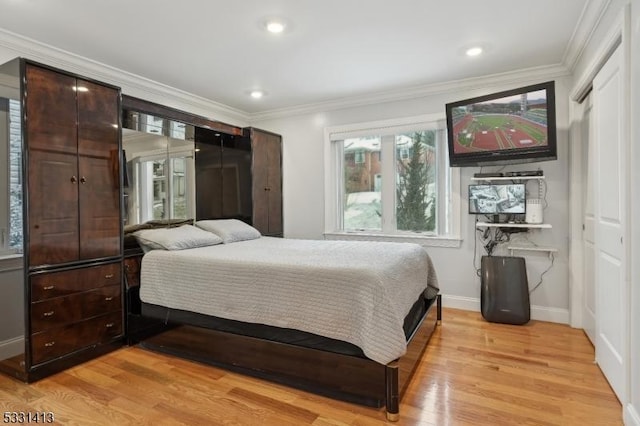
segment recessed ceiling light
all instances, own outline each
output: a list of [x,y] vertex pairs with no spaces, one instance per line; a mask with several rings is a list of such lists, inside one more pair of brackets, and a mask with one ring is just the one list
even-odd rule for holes
[[250,96],[255,99],[259,99],[263,97],[264,96],[264,92],[260,90],[254,90],[250,92]]
[[267,21],[265,26],[267,30],[271,33],[277,34],[282,33],[285,29],[285,25],[282,21],[270,20],[272,21]]
[[480,55],[483,51],[482,47],[476,46],[474,47],[472,47],[466,50],[466,55],[472,57]]

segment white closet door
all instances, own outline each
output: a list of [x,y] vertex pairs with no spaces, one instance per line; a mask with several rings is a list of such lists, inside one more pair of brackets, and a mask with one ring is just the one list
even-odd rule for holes
[[618,48],[593,80],[593,92],[594,160],[594,214],[595,240],[594,253],[596,300],[596,360],[620,401],[626,401],[626,386],[628,325],[627,321],[628,293],[626,286],[625,232],[626,196],[626,145],[624,131],[624,93],[625,87],[622,67],[623,61],[622,50]]
[[594,346],[596,342],[596,314],[595,261],[595,223],[593,199],[594,191],[594,172],[595,154],[594,137],[591,117],[592,111],[592,96],[590,95],[583,103],[583,113],[581,133],[583,137],[584,147],[582,151],[582,162],[583,178],[587,185],[583,187],[584,212],[583,221],[583,232],[582,236],[584,260],[583,264],[584,268],[583,274],[584,284],[583,313],[583,327],[586,334]]

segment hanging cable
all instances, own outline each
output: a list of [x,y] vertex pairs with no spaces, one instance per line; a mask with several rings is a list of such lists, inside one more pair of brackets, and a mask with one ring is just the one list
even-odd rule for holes
[[477,241],[479,237],[477,232],[485,232],[483,231],[477,227],[478,220],[478,216],[476,216],[475,223],[474,243],[474,247],[473,266],[476,274],[479,278],[481,275],[481,269],[476,266],[477,254]]
[[553,254],[554,253],[550,253],[551,262],[548,268],[540,275],[540,279],[538,283],[529,291],[529,294],[531,294],[542,284],[544,275],[553,267],[555,258]]
[[539,179],[538,182],[539,199],[541,199],[543,203],[543,209],[546,209],[548,206],[547,197],[547,193],[548,189],[547,182],[543,179]]

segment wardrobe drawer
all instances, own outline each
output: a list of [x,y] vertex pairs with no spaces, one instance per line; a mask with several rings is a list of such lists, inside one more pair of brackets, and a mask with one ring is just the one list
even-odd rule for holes
[[31,276],[31,301],[33,302],[50,298],[68,295],[74,293],[111,285],[120,284],[121,280],[121,266],[120,262],[51,273],[44,273]]
[[38,364],[73,352],[87,347],[107,342],[121,335],[123,328],[122,311],[119,311],[64,326],[53,328],[42,332],[31,334],[31,354],[32,364]]
[[31,308],[31,332],[33,333],[104,314],[109,312],[122,310],[121,285],[113,285],[109,286],[67,296],[48,299],[32,303]]

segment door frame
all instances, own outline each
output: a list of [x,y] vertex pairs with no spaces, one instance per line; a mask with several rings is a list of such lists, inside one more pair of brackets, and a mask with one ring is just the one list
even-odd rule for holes
[[[578,79],[570,93],[570,156],[569,160],[570,168],[570,196],[569,205],[570,227],[570,257],[570,325],[575,328],[582,328],[583,319],[582,310],[582,305],[584,294],[583,280],[584,262],[584,251],[582,245],[582,230],[585,201],[582,196],[586,184],[583,180],[585,173],[582,164],[583,151],[588,148],[583,145],[583,136],[580,128],[583,108],[580,104],[590,91],[593,79],[613,52],[619,47],[623,54],[623,66],[625,73],[624,84],[630,89],[628,70],[630,62],[629,41],[629,10],[625,7],[618,17],[589,65]],[[629,108],[624,119],[625,137],[628,138],[629,120]],[[625,99],[625,104],[629,106],[629,100]]]
[[[583,150],[588,148],[583,146],[580,125],[582,108],[578,105],[590,91],[592,80],[616,49],[620,49],[622,56],[622,69],[625,98],[623,102],[625,106],[622,126],[623,138],[629,142],[631,128],[630,123],[630,66],[631,62],[630,49],[631,26],[629,5],[625,5],[597,50],[589,65],[578,79],[570,93],[570,118],[571,126],[570,149],[570,254],[570,326],[577,328],[582,328],[584,318],[582,309],[584,294],[584,252],[582,242],[582,229],[585,201],[582,196],[584,187],[587,183],[583,181],[584,171],[582,165]],[[630,212],[631,206],[630,189],[632,185],[628,185],[625,195],[625,233],[624,238],[631,242]],[[631,268],[630,255],[631,243],[626,244],[625,286],[630,287]],[[629,149],[631,144],[627,143],[624,148],[626,152],[627,170],[631,170]],[[627,362],[631,358],[628,334],[626,352]],[[627,373],[626,394],[628,400],[630,384]],[[630,321],[630,303],[626,310],[627,320]],[[627,401],[621,401],[624,407]]]

